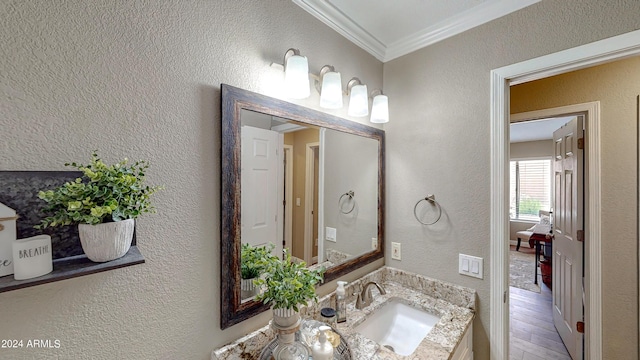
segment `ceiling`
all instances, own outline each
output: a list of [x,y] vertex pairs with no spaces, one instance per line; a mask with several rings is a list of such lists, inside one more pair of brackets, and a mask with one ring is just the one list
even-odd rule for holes
[[553,132],[574,118],[574,116],[570,116],[568,117],[550,118],[531,121],[525,121],[511,124],[510,129],[510,142],[513,143],[531,141],[553,139]]
[[488,22],[536,3],[542,0],[292,0],[299,6],[383,62],[394,59]]

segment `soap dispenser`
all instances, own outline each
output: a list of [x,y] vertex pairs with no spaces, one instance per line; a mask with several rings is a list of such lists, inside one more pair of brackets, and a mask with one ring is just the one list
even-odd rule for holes
[[348,283],[345,281],[337,281],[336,298],[336,313],[337,323],[341,323],[346,321],[346,294],[344,286]]
[[332,345],[327,339],[326,335],[326,331],[331,330],[331,328],[327,326],[319,326],[319,337],[317,342],[313,345],[312,352],[312,356],[313,360],[333,360],[333,352],[334,350]]

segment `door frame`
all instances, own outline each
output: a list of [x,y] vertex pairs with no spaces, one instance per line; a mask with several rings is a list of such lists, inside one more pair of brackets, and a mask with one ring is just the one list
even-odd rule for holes
[[[578,116],[584,116],[583,121],[585,130],[584,135],[585,140],[583,175],[584,182],[583,189],[584,189],[582,202],[583,208],[584,229],[587,230],[583,244],[584,250],[583,256],[584,272],[584,280],[580,288],[581,292],[576,295],[582,298],[582,291],[584,291],[585,296],[584,300],[583,321],[596,327],[601,328],[601,320],[592,320],[589,309],[595,306],[601,308],[601,297],[597,295],[595,301],[590,295],[591,291],[589,282],[591,269],[590,256],[593,250],[586,245],[592,243],[596,244],[601,242],[600,237],[594,239],[591,236],[589,224],[588,211],[590,202],[589,181],[587,174],[587,170],[591,165],[589,156],[589,152],[592,139],[589,138],[590,126],[599,129],[600,127],[600,101],[591,102],[538,110],[527,112],[512,114],[510,117],[510,124],[515,124],[520,122],[557,117]],[[601,269],[601,264],[600,251],[597,251],[596,259],[592,259],[594,267]],[[583,356],[581,359],[589,359],[586,355],[587,351],[586,347],[588,334],[584,333],[585,344],[582,348]],[[552,196],[558,196],[555,193],[555,187],[552,183]],[[554,170],[552,161],[552,175]],[[557,208],[554,208],[554,212],[557,212]],[[600,248],[599,243],[596,247]],[[555,177],[553,181],[555,184]]]
[[285,188],[285,193],[284,198],[285,202],[284,211],[284,219],[285,223],[284,230],[284,242],[285,247],[292,251],[293,245],[292,241],[293,227],[293,149],[294,149],[293,145],[285,145],[283,147],[283,151],[285,162],[285,171],[284,169],[285,177]]
[[314,148],[318,148],[319,152],[320,142],[314,142],[305,144],[306,151],[305,172],[305,210],[304,241],[304,260],[307,264],[311,264],[312,258],[312,253],[313,241],[312,237],[313,233],[313,217],[312,212],[314,205],[314,196],[313,192],[314,188],[314,166],[315,162],[314,155]]
[[[507,217],[509,184],[508,179],[510,109],[509,110],[510,86],[557,75],[633,56],[640,55],[640,29],[628,33],[496,69],[491,71],[490,116],[490,140],[491,146],[490,183],[490,251],[491,255],[490,272],[490,357],[497,360],[508,358],[509,346],[508,267],[508,249],[505,245],[509,240],[509,222]],[[586,247],[589,252],[590,276],[586,283],[589,287],[589,297],[590,307],[586,315],[592,324],[601,324],[602,319],[600,259],[601,231],[601,219],[600,204],[601,200],[600,181],[601,162],[600,155],[600,133],[599,124],[592,123],[587,137],[589,162],[585,178],[588,183],[589,204],[586,209],[588,226],[587,230],[590,240]],[[602,327],[588,325],[585,334],[585,353],[587,359],[602,360]]]

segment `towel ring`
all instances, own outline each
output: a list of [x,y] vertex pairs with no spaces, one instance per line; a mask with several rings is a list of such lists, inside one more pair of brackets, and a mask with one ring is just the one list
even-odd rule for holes
[[355,201],[353,201],[353,204],[351,208],[347,212],[343,211],[341,204],[342,204],[342,199],[346,196],[350,197],[348,198],[352,200],[353,200],[354,196],[354,191],[351,190],[341,195],[338,202],[339,207],[339,211],[343,214],[348,214],[352,212],[354,210],[355,206]]
[[[439,204],[435,199],[435,195],[431,194],[426,197],[421,199],[415,204],[414,209],[414,215],[417,221],[424,225],[432,225],[439,221],[441,217],[442,213],[442,212],[441,208]],[[419,204],[424,201],[428,201],[431,205],[436,207],[437,209],[438,214],[435,220],[431,222],[424,222],[418,217],[417,212],[417,208]]]

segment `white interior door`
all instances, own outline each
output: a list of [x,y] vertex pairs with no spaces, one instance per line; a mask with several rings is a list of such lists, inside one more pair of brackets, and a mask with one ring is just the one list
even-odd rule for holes
[[583,320],[582,284],[583,274],[583,242],[579,241],[579,236],[584,237],[583,204],[583,150],[578,147],[579,139],[584,138],[583,121],[582,116],[573,119],[562,127],[554,132],[554,169],[555,183],[553,255],[552,271],[553,315],[554,323],[569,353],[574,360],[583,359],[582,334],[577,331],[577,322]]
[[249,243],[255,246],[259,246],[271,243],[275,244],[274,254],[278,255],[282,254],[282,239],[278,239],[278,213],[282,203],[278,204],[279,190],[279,180],[283,177],[278,174],[281,168],[278,159],[280,135],[274,131],[247,126],[242,126],[241,131],[241,233],[242,243]]

